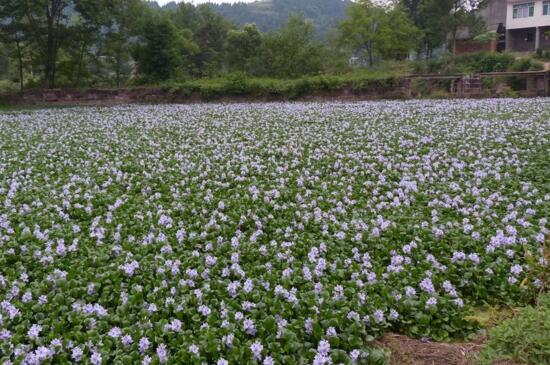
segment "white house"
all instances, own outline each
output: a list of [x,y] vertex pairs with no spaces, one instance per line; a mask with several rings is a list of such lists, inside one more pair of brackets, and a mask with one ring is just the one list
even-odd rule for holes
[[506,50],[525,52],[526,51],[533,51],[539,48],[550,48],[550,0],[503,0],[507,2],[506,23]]
[[[460,35],[459,41],[455,47],[455,53],[473,52],[482,50],[491,51],[499,51],[532,52],[539,48],[546,49],[550,49],[550,0],[493,0],[479,13],[485,21],[489,31],[497,32],[499,36],[498,39],[485,43],[480,44],[475,42],[468,41],[469,33],[467,29]],[[464,39],[460,40],[461,35]]]

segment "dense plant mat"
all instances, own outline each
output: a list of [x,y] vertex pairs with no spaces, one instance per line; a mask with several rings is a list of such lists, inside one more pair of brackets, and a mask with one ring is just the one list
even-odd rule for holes
[[387,353],[372,343],[389,330],[432,342],[469,337],[479,326],[471,319],[472,309],[484,303],[522,305],[531,301],[542,285],[531,269],[533,258],[543,266],[541,248],[547,235],[550,204],[549,174],[550,104],[546,99],[507,99],[479,101],[423,101],[351,103],[291,103],[210,105],[137,105],[106,108],[74,108],[5,112],[0,117],[0,363],[185,364],[275,364],[382,363]]

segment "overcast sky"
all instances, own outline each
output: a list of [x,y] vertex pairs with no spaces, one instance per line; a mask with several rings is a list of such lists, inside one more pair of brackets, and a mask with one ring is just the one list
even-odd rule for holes
[[[255,0],[185,0],[185,2],[189,2],[197,4],[200,3],[205,3],[209,2],[218,3],[226,3],[245,2],[251,2]],[[161,5],[163,5],[174,0],[157,0],[157,2]],[[181,2],[183,0],[176,0],[177,2]]]

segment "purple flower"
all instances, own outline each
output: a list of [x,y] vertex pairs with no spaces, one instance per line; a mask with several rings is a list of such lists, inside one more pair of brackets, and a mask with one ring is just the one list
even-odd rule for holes
[[426,305],[426,309],[432,308],[433,307],[437,305],[437,299],[435,297],[431,297],[427,300]]
[[94,351],[91,356],[90,360],[93,365],[100,365],[102,362],[102,357],[100,353]]
[[263,347],[261,343],[257,341],[250,346],[250,349],[255,359],[259,360],[260,358],[261,360],[261,353],[263,349]]
[[142,337],[139,341],[139,350],[142,354],[143,353],[148,350],[149,346],[150,346],[150,342],[149,341],[146,337]]
[[159,362],[162,364],[166,363],[168,360],[168,353],[166,349],[166,345],[164,344],[162,344],[158,346],[156,352],[159,359]]
[[81,348],[79,347],[75,347],[72,349],[71,358],[76,362],[80,362],[83,356],[83,352]]
[[318,344],[317,351],[320,355],[327,356],[330,351],[330,346],[329,342],[325,340],[321,340]]
[[43,327],[37,324],[33,324],[29,330],[28,329],[27,335],[29,338],[29,339],[33,340],[38,338]]
[[430,278],[424,278],[420,283],[420,287],[421,289],[429,294],[435,294],[435,289],[433,284]]
[[381,310],[379,309],[374,311],[373,316],[375,320],[376,323],[380,323],[384,321],[384,312]]

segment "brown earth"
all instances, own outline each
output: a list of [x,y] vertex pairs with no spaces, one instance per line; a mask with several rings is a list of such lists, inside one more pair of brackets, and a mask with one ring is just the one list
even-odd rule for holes
[[[190,95],[179,95],[160,88],[137,87],[139,88],[121,89],[54,89],[46,90],[38,89],[26,90],[21,93],[6,95],[0,95],[0,101],[12,105],[99,105],[97,106],[139,103],[198,103],[214,101],[218,103],[269,102],[278,101],[289,101],[285,96],[255,96],[251,95],[235,96],[220,96],[209,100],[198,93]],[[388,99],[401,99],[406,96],[401,88],[396,88],[395,90],[383,91],[374,88],[370,91],[358,92],[348,89],[343,89],[331,92],[320,92],[304,95],[296,100],[302,101],[354,101]]]
[[390,351],[390,364],[395,365],[475,365],[478,354],[482,343],[482,339],[472,343],[439,343],[427,341],[416,340],[403,335],[389,333],[379,340],[379,345]]
[[[375,344],[386,349],[390,352],[390,365],[476,365],[479,352],[484,341],[483,336],[470,343],[439,343],[427,341],[416,340],[403,335],[388,333]],[[522,364],[512,361],[498,361],[492,365],[522,365]]]

